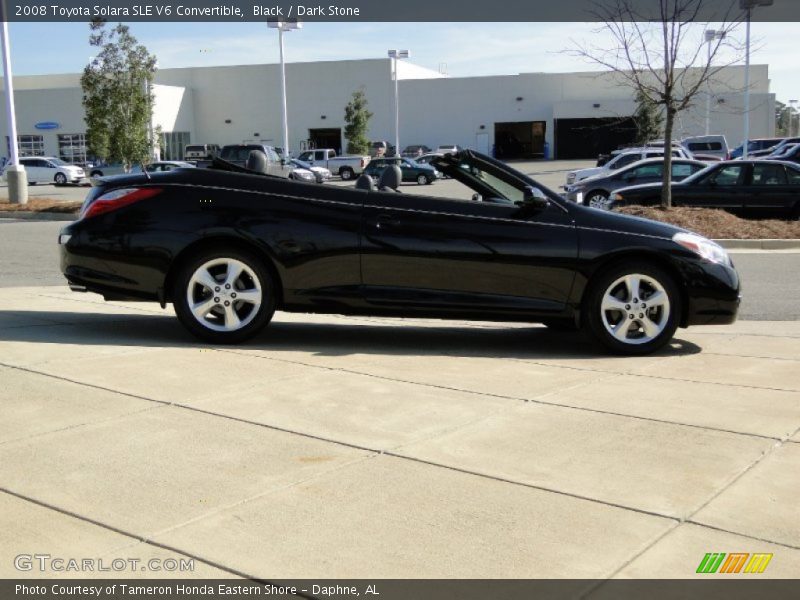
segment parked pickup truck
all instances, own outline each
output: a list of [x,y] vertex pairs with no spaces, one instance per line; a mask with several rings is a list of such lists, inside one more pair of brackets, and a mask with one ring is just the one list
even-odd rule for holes
[[335,150],[331,149],[316,149],[303,152],[296,159],[309,163],[313,166],[323,167],[329,169],[333,175],[338,175],[344,180],[350,180],[362,173],[364,169],[370,161],[370,156],[337,156]]

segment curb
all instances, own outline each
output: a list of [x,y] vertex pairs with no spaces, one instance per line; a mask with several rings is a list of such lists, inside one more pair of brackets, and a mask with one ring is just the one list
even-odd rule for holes
[[30,220],[37,221],[65,221],[69,222],[77,220],[77,215],[66,213],[40,212],[23,211],[0,211],[0,219]]
[[800,239],[717,239],[719,240],[712,240],[727,249],[749,249],[772,250],[779,250],[800,249]]

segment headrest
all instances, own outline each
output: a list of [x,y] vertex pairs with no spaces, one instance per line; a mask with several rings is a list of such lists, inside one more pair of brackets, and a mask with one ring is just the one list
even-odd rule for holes
[[397,190],[402,180],[402,172],[400,167],[396,164],[392,164],[385,168],[380,177],[378,184],[378,188],[389,188],[395,190]]
[[267,168],[268,164],[266,154],[259,150],[253,150],[249,153],[246,165],[247,169],[261,173],[267,173]]
[[370,176],[364,173],[355,181],[355,188],[366,191],[375,191],[375,184],[373,180]]

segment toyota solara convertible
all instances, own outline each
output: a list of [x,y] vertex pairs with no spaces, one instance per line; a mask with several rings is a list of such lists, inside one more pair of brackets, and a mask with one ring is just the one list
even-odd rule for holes
[[97,292],[109,300],[136,299],[172,303],[179,320],[195,336],[213,343],[238,343],[256,334],[269,323],[275,311],[526,322],[541,323],[556,329],[584,329],[613,353],[646,354],[668,343],[679,326],[733,323],[739,304],[739,278],[726,252],[718,245],[698,235],[665,224],[584,207],[565,200],[527,176],[487,156],[467,150],[433,159],[435,168],[468,188],[466,200],[401,193],[399,168],[386,168],[378,182],[364,175],[351,187],[322,186],[258,173],[258,156],[244,168],[216,159],[211,168],[128,175],[96,180],[84,203],[79,220],[65,227],[59,237],[62,269],[72,290]]

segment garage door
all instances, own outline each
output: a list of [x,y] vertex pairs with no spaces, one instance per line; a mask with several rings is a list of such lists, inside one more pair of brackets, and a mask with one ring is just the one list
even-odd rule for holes
[[555,119],[555,157],[559,159],[574,159],[595,158],[602,153],[607,153],[620,146],[634,144],[636,137],[636,126],[632,117],[619,118]]

